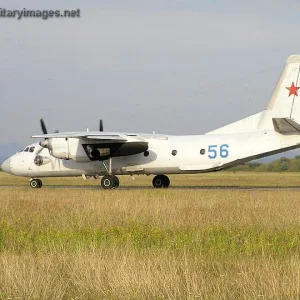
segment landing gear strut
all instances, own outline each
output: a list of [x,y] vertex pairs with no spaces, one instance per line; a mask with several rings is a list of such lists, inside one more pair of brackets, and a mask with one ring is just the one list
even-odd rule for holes
[[31,179],[30,182],[30,187],[33,188],[41,188],[42,186],[43,185],[41,180],[39,179]]
[[119,181],[118,177],[117,177],[113,175],[105,175],[101,180],[101,185],[103,189],[111,189],[118,188],[119,186]]
[[170,185],[170,179],[165,175],[158,175],[154,177],[152,183],[154,188],[168,188]]
[[108,174],[108,175],[103,176],[103,177],[101,180],[101,185],[103,189],[111,189],[118,188],[119,186],[119,180],[117,176],[113,175],[112,174],[112,157],[110,157],[109,160],[109,167],[108,169],[103,161],[102,163]]

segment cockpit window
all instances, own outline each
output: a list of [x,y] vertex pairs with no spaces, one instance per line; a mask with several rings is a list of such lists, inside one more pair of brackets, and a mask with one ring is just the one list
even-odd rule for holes
[[34,152],[35,147],[30,147],[29,153],[30,152]]
[[24,151],[24,152],[28,152],[29,151],[29,147],[26,147]]

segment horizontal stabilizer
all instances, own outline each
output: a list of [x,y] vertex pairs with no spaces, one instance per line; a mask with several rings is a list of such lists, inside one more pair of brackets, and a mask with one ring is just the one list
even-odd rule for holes
[[291,134],[300,133],[300,124],[298,123],[294,120],[290,118],[273,118],[272,121],[273,119],[274,130],[282,134]]

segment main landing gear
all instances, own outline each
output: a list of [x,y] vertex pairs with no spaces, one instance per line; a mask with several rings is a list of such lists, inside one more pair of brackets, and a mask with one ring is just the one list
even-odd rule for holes
[[158,175],[154,177],[152,183],[154,188],[168,188],[170,185],[170,179],[165,175]]
[[119,186],[119,180],[117,176],[113,175],[105,175],[101,180],[101,185],[103,189],[111,189],[118,188]]
[[102,177],[101,181],[101,185],[103,189],[108,189],[106,190],[118,188],[120,183],[118,177],[114,175],[112,175],[112,159],[110,156],[109,161],[109,165],[108,169],[104,162],[102,162],[102,163],[108,174]]
[[31,179],[30,182],[30,187],[33,188],[41,188],[42,186],[43,185],[41,180],[39,179]]

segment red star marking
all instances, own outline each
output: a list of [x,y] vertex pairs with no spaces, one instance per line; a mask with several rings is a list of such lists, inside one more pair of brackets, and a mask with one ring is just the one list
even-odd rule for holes
[[300,87],[296,87],[294,84],[294,81],[291,86],[292,87],[286,87],[287,90],[289,90],[289,97],[292,95],[294,95],[298,97],[298,91],[300,88]]

